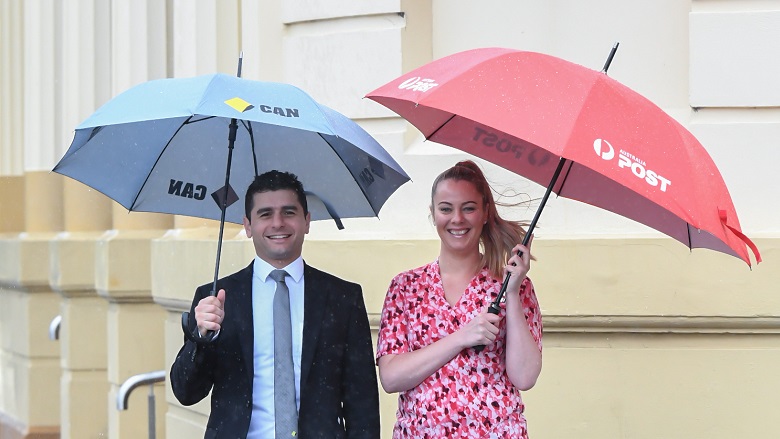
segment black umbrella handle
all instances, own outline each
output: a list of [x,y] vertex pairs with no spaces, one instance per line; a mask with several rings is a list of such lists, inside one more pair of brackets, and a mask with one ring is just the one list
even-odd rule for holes
[[212,343],[215,341],[217,334],[215,331],[207,331],[206,336],[201,336],[196,324],[191,326],[190,323],[189,312],[183,312],[181,322],[182,329],[184,334],[187,339],[192,341],[199,345],[207,345]]
[[[489,306],[487,312],[491,314],[498,315],[500,311],[500,304],[502,300],[508,285],[511,275],[510,273],[507,273],[497,297]],[[481,352],[485,347],[485,345],[477,345],[473,347],[477,353]],[[527,245],[528,237],[532,236],[531,235],[531,229],[529,226],[529,230],[526,234],[526,237],[523,241],[523,245]],[[517,255],[522,258],[523,252],[518,250]]]
[[[537,210],[527,230],[522,242],[523,246],[527,246],[530,240],[537,223],[551,193],[567,161],[565,158],[560,158],[558,165],[554,173]],[[511,277],[511,273],[507,273],[503,282],[500,290],[495,300],[488,306],[488,312],[492,314],[498,315],[500,308],[500,304],[504,297],[509,281]],[[472,348],[478,353],[484,349],[486,345],[477,345]],[[517,255],[522,257],[523,252],[518,250]],[[558,189],[559,193],[563,186],[563,182]]]

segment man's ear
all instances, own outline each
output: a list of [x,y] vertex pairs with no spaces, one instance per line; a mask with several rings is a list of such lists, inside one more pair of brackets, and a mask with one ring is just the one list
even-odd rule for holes
[[243,224],[245,231],[246,234],[248,238],[252,238],[251,226],[251,222],[245,215],[243,218]]

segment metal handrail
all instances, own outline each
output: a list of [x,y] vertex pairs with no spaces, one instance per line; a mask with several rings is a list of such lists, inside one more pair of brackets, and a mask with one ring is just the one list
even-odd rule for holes
[[49,339],[55,341],[59,339],[59,334],[60,326],[62,319],[62,315],[58,315],[53,318],[49,325]]
[[166,373],[165,369],[136,375],[129,378],[122,383],[117,394],[117,410],[122,411],[127,410],[129,397],[133,390],[140,386],[149,385],[148,408],[149,425],[148,434],[149,439],[155,439],[156,432],[155,421],[155,407],[154,384],[165,381]]

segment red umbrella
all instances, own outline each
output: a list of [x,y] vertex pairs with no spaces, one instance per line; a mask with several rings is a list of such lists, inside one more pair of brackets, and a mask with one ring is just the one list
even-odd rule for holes
[[721,175],[707,152],[691,133],[652,102],[605,74],[616,48],[616,44],[602,72],[541,53],[495,48],[469,50],[436,60],[387,83],[366,96],[397,113],[418,128],[428,140],[454,147],[487,160],[547,187],[547,192],[529,229],[533,228],[550,192],[602,208],[647,225],[693,248],[707,248],[735,256],[750,264],[747,246],[753,251],[756,261],[762,261],[758,249],[741,231],[735,208]]
[[[762,261],[758,249],[741,231],[735,208],[720,173],[707,152],[689,131],[647,99],[605,75],[617,48],[616,44],[601,72],[541,53],[495,48],[469,50],[436,60],[394,80],[366,95],[397,113],[417,127],[428,140],[454,147],[485,159],[547,187],[524,241],[526,245],[551,192],[605,209],[647,225],[693,248],[707,248],[735,256],[750,264],[747,246],[753,251],[756,261]],[[498,295],[488,310],[497,315],[509,278],[508,274]]]

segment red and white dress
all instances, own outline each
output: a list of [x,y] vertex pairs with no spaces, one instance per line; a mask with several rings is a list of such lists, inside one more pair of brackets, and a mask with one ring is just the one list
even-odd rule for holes
[[[527,438],[526,420],[523,414],[524,407],[519,390],[514,387],[507,376],[505,367],[506,309],[502,303],[500,315],[499,335],[494,343],[478,354],[473,348],[464,350],[414,388],[399,394],[397,417],[392,439],[493,438]],[[378,338],[376,359],[388,354],[399,354],[420,349],[454,332],[481,312],[497,297],[501,284],[484,268],[474,277],[456,305],[452,306],[446,301],[442,285],[438,260],[421,267],[401,273],[392,280],[385,299]],[[520,294],[525,316],[538,347],[542,350],[542,324],[540,310],[530,278],[522,283]]]

